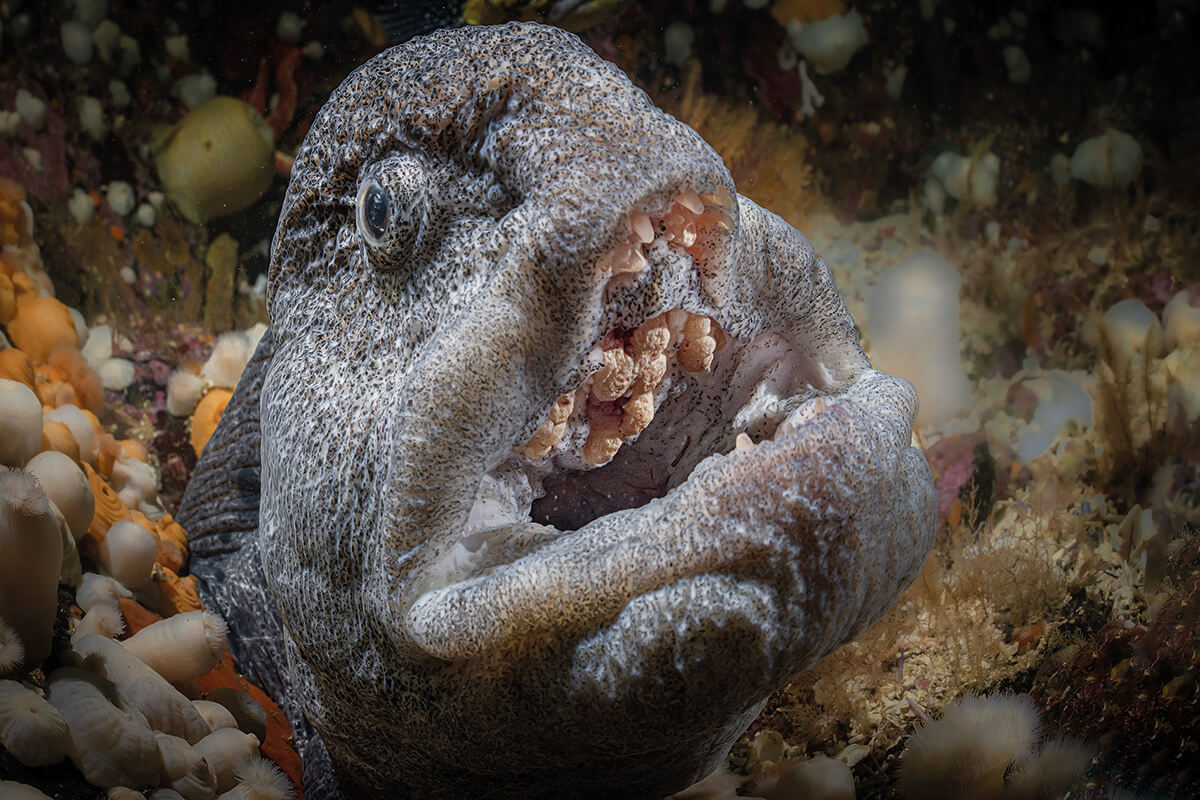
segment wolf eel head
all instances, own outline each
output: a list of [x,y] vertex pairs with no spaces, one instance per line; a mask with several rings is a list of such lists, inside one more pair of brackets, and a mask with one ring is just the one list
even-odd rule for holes
[[[871,369],[828,269],[797,230],[738,194],[722,161],[694,131],[659,110],[618,70],[561,30],[516,24],[436,33],[382,53],[351,74],[318,114],[294,165],[273,248],[268,301],[275,346],[262,391],[262,495],[260,548],[266,578],[293,645],[293,684],[337,763],[354,766],[364,785],[502,793],[506,780],[527,796],[614,791],[629,797],[676,790],[714,766],[771,690],[879,617],[916,574],[932,542],[934,502],[928,466],[910,442],[917,397],[909,383]],[[464,773],[445,778],[458,748],[474,754]],[[364,737],[361,720],[387,715]]]

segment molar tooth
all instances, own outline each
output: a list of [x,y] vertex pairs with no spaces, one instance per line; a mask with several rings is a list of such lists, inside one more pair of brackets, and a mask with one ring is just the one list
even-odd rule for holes
[[519,451],[528,458],[535,460],[544,457],[554,445],[560,441],[565,433],[568,420],[574,405],[574,393],[569,393],[557,398],[549,413],[548,418]]
[[678,362],[682,370],[692,372],[702,372],[710,370],[715,348],[715,341],[711,337],[706,336],[698,338],[685,340],[678,351]]
[[663,380],[668,364],[666,353],[671,341],[671,333],[668,322],[669,314],[663,313],[635,328],[630,337],[630,351],[635,364],[637,378],[632,387],[632,394],[637,394],[652,390]]
[[642,244],[648,244],[652,242],[654,237],[654,228],[648,215],[645,211],[639,210],[635,210],[630,213],[629,219],[630,227],[632,232]]
[[687,223],[683,228],[679,237],[681,243],[685,248],[690,247],[695,243],[697,236],[696,226],[692,223]]
[[635,436],[647,427],[654,418],[654,398],[651,390],[633,394],[624,405],[620,427],[620,433],[625,437]]
[[568,393],[558,397],[551,409],[548,419],[556,424],[565,423],[569,418],[574,406],[574,393]]
[[637,377],[634,360],[620,347],[603,351],[603,366],[593,375],[591,396],[599,401],[613,401],[625,394]]
[[532,460],[540,459],[546,455],[555,442],[554,434],[555,424],[548,420],[530,437],[526,444],[520,449],[521,454]]
[[713,356],[719,348],[717,336],[724,344],[724,337],[719,328],[711,318],[699,315],[689,314],[686,322],[683,327],[683,339],[677,354],[677,360],[682,370],[693,372],[708,371],[711,367]]
[[645,353],[655,352],[659,353],[665,352],[670,342],[670,333],[669,322],[671,311],[651,318],[633,330],[630,338],[634,358]]
[[589,403],[588,410],[589,432],[583,448],[583,456],[586,463],[593,465],[599,465],[608,462],[617,453],[624,441],[620,431],[622,412],[611,404]]
[[591,465],[602,465],[611,460],[619,450],[624,441],[618,430],[616,433],[595,431],[590,433],[584,445],[583,454],[585,462]]
[[687,321],[689,313],[682,309],[676,308],[667,312],[668,326],[674,340],[679,338]]
[[744,432],[739,432],[735,438],[735,449],[740,452],[751,449],[755,444],[748,434]]

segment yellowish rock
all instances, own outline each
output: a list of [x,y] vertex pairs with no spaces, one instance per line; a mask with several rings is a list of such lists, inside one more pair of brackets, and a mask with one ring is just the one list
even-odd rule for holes
[[155,161],[157,174],[170,198],[189,221],[200,223],[242,210],[253,204],[267,189],[273,178],[274,134],[255,110],[245,102],[233,97],[217,96],[196,107],[168,133],[156,152]]

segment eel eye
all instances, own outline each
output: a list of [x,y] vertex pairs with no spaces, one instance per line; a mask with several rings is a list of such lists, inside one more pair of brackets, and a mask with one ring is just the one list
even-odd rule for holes
[[372,246],[379,247],[384,245],[391,213],[391,203],[387,192],[376,182],[372,180],[364,183],[359,194],[357,208],[357,225],[360,232]]
[[359,179],[355,212],[357,232],[362,242],[366,259],[374,269],[386,272],[405,272],[422,263],[432,242],[426,241],[425,231],[429,226],[431,200],[427,192],[428,178],[421,160],[412,153],[402,151],[393,153],[364,167]]

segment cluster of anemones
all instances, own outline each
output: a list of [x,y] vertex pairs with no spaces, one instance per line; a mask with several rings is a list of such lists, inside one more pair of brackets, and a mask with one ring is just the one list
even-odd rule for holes
[[[202,608],[193,578],[181,577],[187,557],[187,535],[158,504],[158,476],[141,441],[116,439],[100,422],[104,391],[132,370],[111,357],[111,330],[107,347],[97,347],[81,315],[56,299],[33,240],[32,214],[20,186],[0,178],[0,480],[0,742],[11,757],[30,768],[53,766],[68,758],[89,783],[110,790],[110,797],[155,786],[164,796],[206,800],[218,797],[288,797],[292,784],[258,754],[266,725],[213,701],[223,697],[234,710],[244,710],[235,692],[213,692],[199,700],[196,680],[211,673],[227,655],[225,623]],[[0,795],[43,796],[34,788],[0,781]],[[68,618],[60,616],[59,601],[63,587],[74,595]],[[54,639],[65,623],[70,645]]]

